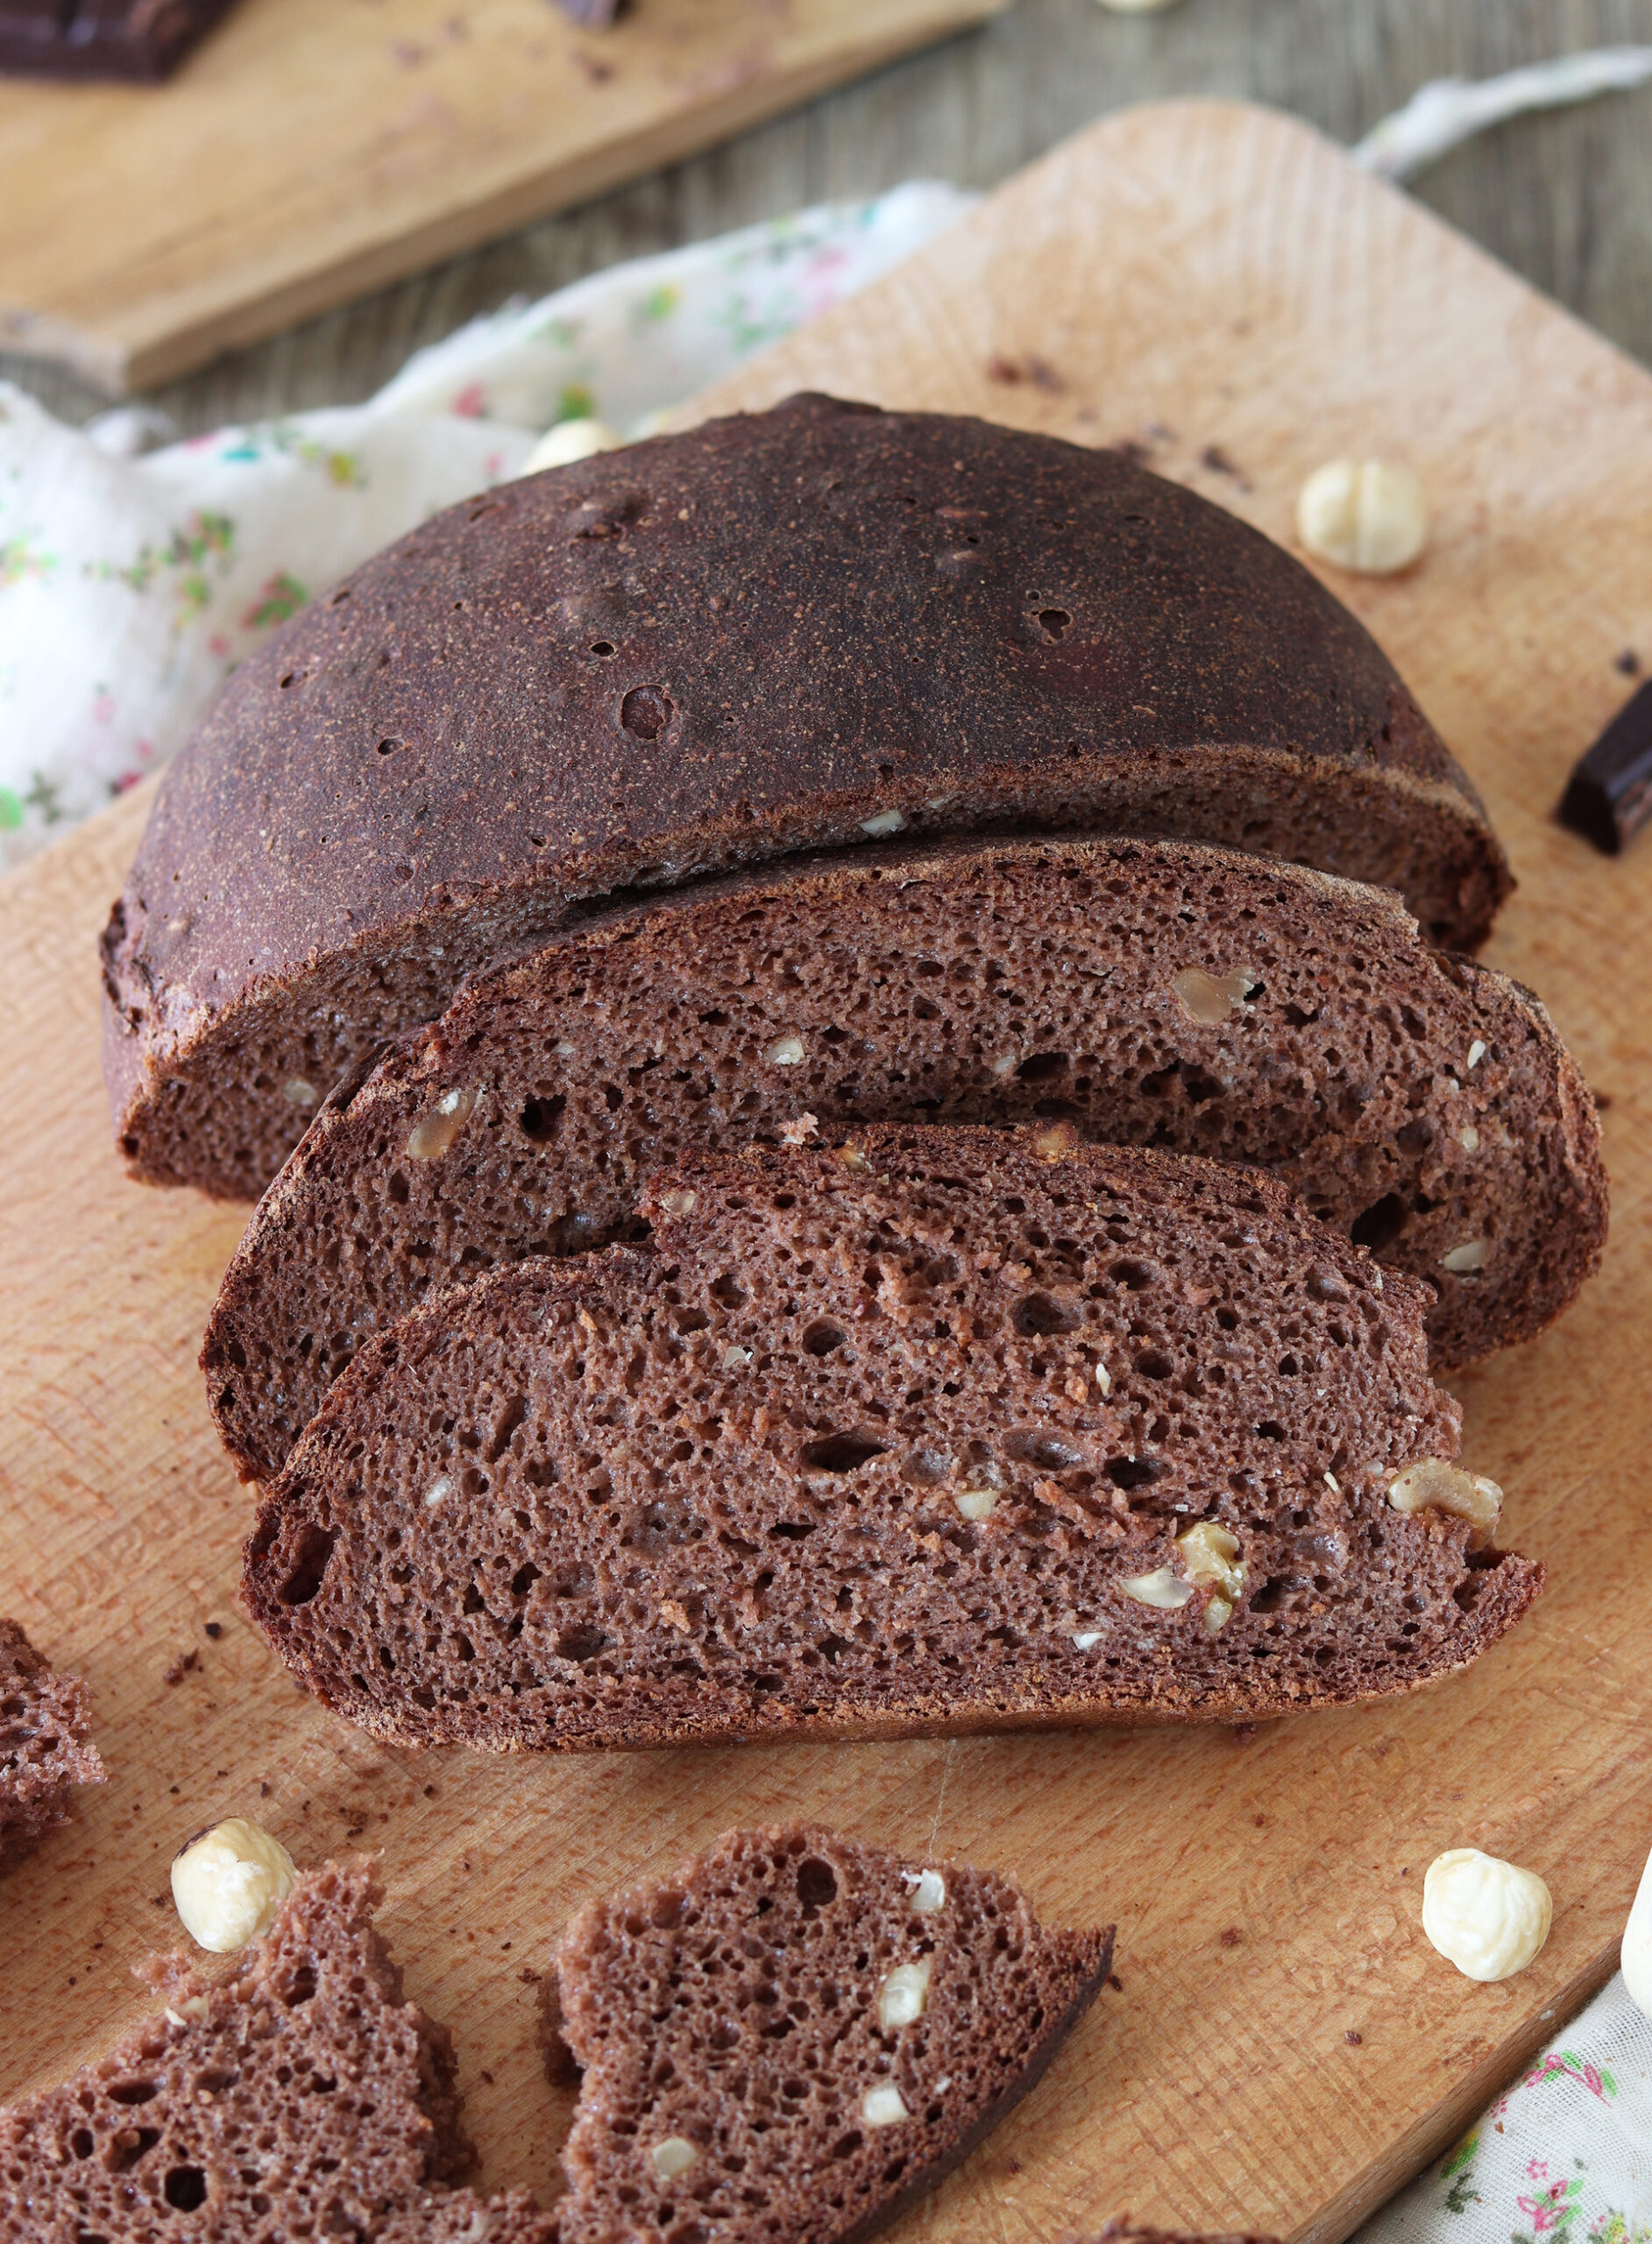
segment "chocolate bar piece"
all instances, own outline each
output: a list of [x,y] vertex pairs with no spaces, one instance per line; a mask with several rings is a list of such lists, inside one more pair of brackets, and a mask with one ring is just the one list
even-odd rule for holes
[[0,74],[81,80],[120,80],[154,82],[167,76],[190,46],[224,15],[233,0],[0,0]]
[[1652,681],[1638,689],[1574,768],[1557,812],[1561,821],[1608,854],[1618,854],[1652,813]]

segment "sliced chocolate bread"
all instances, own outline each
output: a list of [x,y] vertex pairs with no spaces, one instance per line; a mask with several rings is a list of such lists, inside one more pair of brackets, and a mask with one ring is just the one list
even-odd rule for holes
[[89,1732],[89,1694],[79,1677],[56,1674],[16,1622],[0,1617],[0,1871],[25,1857],[47,1832],[67,1820],[75,1787],[105,1781],[106,1771]]
[[1110,1970],[1112,1931],[1044,1931],[1015,1881],[954,1863],[911,1862],[822,1829],[795,1827],[728,1833],[674,1874],[588,1907],[568,1927],[547,1984],[549,2024],[583,2077],[563,2162],[570,2190],[557,2205],[563,2244],[677,2244],[690,2234],[707,2244],[831,2244],[870,2234],[954,2169],[1037,2080]]
[[304,611],[237,671],[192,742],[169,769],[104,943],[107,1068],[118,1141],[137,1176],[252,1198],[266,1185],[322,1097],[384,1039],[440,1014],[462,977],[562,924],[578,901],[819,847],[995,825],[1170,832],[1299,859],[1401,890],[1435,940],[1472,948],[1511,880],[1476,795],[1364,628],[1294,559],[1221,509],[1122,458],[978,422],[799,398],[762,415],[738,417],[512,483],[427,522]]
[[1541,1587],[1541,1568],[1486,1547],[1500,1492],[1457,1468],[1459,1408],[1428,1378],[1424,1287],[1336,1236],[1265,1175],[1149,1151],[1082,1147],[1061,1123],[1034,1135],[926,1127],[873,1129],[840,1154],[784,1149],[685,1159],[644,1197],[653,1246],[523,1264],[430,1301],[356,1355],[267,1494],[246,1551],[244,1599],[286,1662],[332,1708],[386,1740],[510,1750],[644,1746],[798,1734],[859,1737],[1123,1721],[1249,1720],[1402,1690],[1466,1664],[1521,1616]]
[[1394,896],[1273,861],[1188,844],[1062,838],[956,843],[804,859],[606,914],[464,990],[439,1024],[415,1033],[323,1111],[254,1217],[224,1279],[201,1358],[215,1417],[245,1478],[276,1471],[351,1353],[431,1292],[516,1260],[635,1236],[642,1178],[685,1150],[833,1139],[873,1120],[1011,1123],[1065,1116],[1082,1135],[1271,1166],[1322,1220],[1436,1288],[1429,1328],[1436,1367],[1464,1364],[1542,1328],[1599,1263],[1606,1202],[1592,1100],[1539,1004],[1502,975],[1428,950]]
[[0,2110],[0,2240],[8,2244],[97,2239],[100,2244],[142,2244],[176,2233],[276,2243],[294,2238],[498,2239],[498,2244],[551,2244],[552,2228],[533,2223],[524,2201],[445,2198],[433,2186],[462,2178],[471,2155],[460,2129],[449,2035],[401,1994],[401,1976],[372,1928],[378,1890],[370,1863],[356,1858],[303,1873],[266,1936],[241,1957],[234,1977],[207,1981],[178,1960],[154,1973],[165,2012],[62,2084]]

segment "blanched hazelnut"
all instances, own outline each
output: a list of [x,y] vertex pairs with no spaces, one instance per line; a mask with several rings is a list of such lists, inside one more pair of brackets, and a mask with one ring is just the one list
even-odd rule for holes
[[1487,1258],[1487,1242],[1483,1239],[1477,1239],[1451,1248],[1441,1257],[1441,1267],[1456,1275],[1468,1275],[1478,1272],[1484,1268]]
[[626,439],[609,425],[592,416],[579,416],[562,421],[539,437],[518,472],[522,477],[568,465],[624,447]]
[[690,2169],[698,2161],[699,2153],[696,2145],[679,2135],[664,2138],[653,2147],[650,2153],[650,2162],[656,2176],[663,2181],[674,2180]]
[[818,1134],[818,1118],[812,1113],[805,1112],[783,1124],[779,1133],[781,1144],[799,1148]]
[[279,1904],[292,1892],[296,1874],[292,1858],[281,1843],[257,1825],[238,1817],[225,1820],[188,1843],[172,1863],[171,1886],[179,1916],[196,1944],[213,1953],[228,1953],[240,1949],[268,1932]]
[[921,2017],[926,2008],[932,1967],[928,1959],[896,1967],[885,1977],[879,1992],[879,2020],[883,2031],[895,2031]]
[[837,1148],[836,1157],[846,1170],[856,1175],[869,1173],[869,1164],[861,1147],[851,1141]]
[[885,2084],[867,2091],[862,2099],[861,2109],[862,2122],[869,2128],[879,2129],[900,2123],[909,2118],[910,2114],[898,2089],[892,2084]]
[[1538,1875],[1473,1849],[1453,1849],[1438,1857],[1425,1873],[1422,1926],[1429,1942],[1466,1977],[1481,1983],[1501,1982],[1526,1968],[1542,1949],[1551,1927],[1552,1904],[1548,1886]]
[[1124,1594],[1146,1606],[1164,1610],[1177,1610],[1186,1606],[1195,1595],[1193,1585],[1179,1578],[1172,1566],[1167,1566],[1124,1580],[1119,1585]]
[[1480,1547],[1492,1537],[1500,1520],[1503,1493],[1499,1484],[1485,1476],[1472,1474],[1445,1460],[1426,1457],[1409,1465],[1388,1484],[1388,1501],[1393,1509],[1410,1516],[1431,1509],[1469,1521],[1473,1530],[1470,1547]]
[[1189,1019],[1201,1025],[1217,1026],[1243,1012],[1247,999],[1259,985],[1258,979],[1245,969],[1237,969],[1221,977],[1197,968],[1185,969],[1176,975],[1172,984],[1179,1005]]
[[1215,1636],[1225,1626],[1243,1593],[1246,1570],[1239,1558],[1240,1544],[1232,1533],[1215,1522],[1198,1523],[1175,1539],[1183,1576],[1196,1587],[1210,1587],[1215,1594],[1207,1601],[1202,1618],[1207,1633]]
[[692,1213],[697,1204],[697,1195],[693,1190],[684,1188],[673,1188],[661,1192],[658,1197],[658,1204],[665,1214],[684,1218]]
[[805,1056],[805,1048],[801,1039],[794,1033],[776,1040],[767,1049],[764,1057],[774,1066],[788,1067],[800,1063]]
[[1471,1042],[1467,1055],[1467,1069],[1471,1072],[1484,1056],[1487,1048],[1486,1045],[1480,1039],[1475,1039]]
[[449,1090],[415,1126],[407,1140],[405,1148],[408,1158],[422,1161],[443,1158],[450,1149],[476,1104],[477,1092],[469,1088]]
[[997,1492],[989,1488],[971,1487],[959,1491],[954,1497],[955,1507],[961,1516],[972,1522],[980,1521],[991,1516],[996,1509],[999,1499]]
[[443,1474],[435,1477],[426,1488],[423,1498],[425,1509],[436,1509],[453,1493],[455,1483],[450,1475]]
[[1088,1651],[1103,1640],[1105,1631],[1098,1630],[1074,1634],[1072,1640],[1074,1647],[1081,1651]]
[[1311,553],[1342,568],[1361,573],[1386,574],[1406,568],[1418,557],[1427,542],[1429,524],[1422,484],[1408,468],[1378,459],[1331,461],[1312,472],[1302,486],[1297,501],[1296,527],[1302,543]]
[[305,1110],[312,1108],[318,1103],[319,1094],[314,1085],[305,1079],[295,1077],[286,1080],[282,1087],[282,1097],[288,1104]]
[[944,1907],[947,1897],[945,1882],[940,1873],[926,1869],[921,1871],[902,1871],[903,1879],[912,1888],[907,1904],[916,1914],[936,1914]]
[[902,831],[906,824],[904,815],[897,809],[890,809],[861,822],[861,830],[873,839],[887,838]]

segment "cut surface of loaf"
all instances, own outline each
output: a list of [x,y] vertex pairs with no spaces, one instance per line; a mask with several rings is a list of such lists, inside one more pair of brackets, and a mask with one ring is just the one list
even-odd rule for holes
[[466,989],[438,1024],[415,1033],[320,1117],[251,1223],[224,1280],[202,1353],[212,1410],[245,1477],[276,1471],[351,1353],[429,1294],[515,1260],[637,1236],[636,1198],[647,1173],[687,1150],[833,1139],[870,1121],[1015,1122],[1066,1117],[1083,1136],[1270,1166],[1327,1224],[1435,1285],[1429,1329],[1436,1367],[1465,1363],[1531,1334],[1555,1316],[1599,1261],[1606,1195],[1592,1097],[1539,1005],[1503,975],[1428,950],[1396,897],[1281,863],[1188,844],[1066,838],[957,843],[802,860],[603,916]]
[[89,1694],[80,1678],[56,1673],[15,1621],[0,1617],[0,1871],[25,1857],[47,1832],[67,1820],[75,1786],[104,1782],[106,1771],[89,1732]]
[[238,669],[164,782],[104,943],[107,1066],[117,1140],[137,1176],[255,1198],[325,1093],[382,1040],[440,1013],[462,977],[561,924],[578,901],[819,848],[999,825],[1176,833],[1299,859],[1400,890],[1436,940],[1471,948],[1511,884],[1505,859],[1472,789],[1364,628],[1296,560],[1220,508],[1121,457],[975,421],[802,399],[506,485],[424,523],[305,610]]
[[372,1928],[378,1888],[371,1864],[358,1857],[302,1872],[266,1937],[244,1954],[232,1978],[209,1983],[176,1958],[153,1973],[166,2010],[62,2084],[0,2110],[0,2239],[6,2244],[160,2244],[181,2233],[270,2244],[301,2237],[416,2240],[497,2239],[497,2244],[551,2244],[552,2231],[519,2198],[486,2203],[466,2193],[450,2200],[436,2186],[462,2177],[471,2156],[460,2128],[448,2034],[401,1995],[401,1976]]
[[1460,1411],[1428,1378],[1423,1288],[1329,1233],[1265,1175],[1149,1151],[1080,1147],[1060,1124],[1033,1137],[964,1128],[873,1128],[842,1155],[783,1149],[684,1160],[642,1204],[657,1225],[652,1247],[524,1264],[431,1301],[358,1353],[267,1493],[247,1547],[243,1597],[283,1658],[334,1708],[388,1741],[561,1750],[805,1734],[854,1737],[1127,1720],[1245,1720],[1401,1690],[1467,1663],[1518,1618],[1541,1586],[1541,1568],[1471,1545],[1495,1521],[1394,1509],[1390,1484],[1418,1459],[1457,1457]]
[[1113,1932],[1043,1930],[1014,1880],[951,1862],[911,1861],[824,1829],[799,1826],[728,1833],[673,1875],[586,1907],[564,1933],[548,1987],[550,2028],[583,2073],[579,2098],[563,2159],[570,2191],[557,2205],[563,2244],[669,2244],[691,2233],[708,2244],[835,2244],[869,2234],[950,2171],[1039,2077],[1110,1971]]

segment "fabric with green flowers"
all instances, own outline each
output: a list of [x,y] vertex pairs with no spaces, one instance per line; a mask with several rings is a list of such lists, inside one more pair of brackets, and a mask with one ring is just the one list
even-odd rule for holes
[[370,401],[214,433],[138,457],[120,455],[136,423],[129,412],[82,432],[59,423],[18,387],[0,382],[0,868],[15,863],[163,763],[182,745],[223,679],[313,594],[439,509],[520,471],[538,436],[562,420],[596,415],[628,437],[646,433],[651,419],[888,269],[959,216],[970,199],[945,186],[912,183],[870,201],[833,204],[598,273],[535,304],[510,304],[420,353]]
[[1548,2047],[1454,2146],[1360,2230],[1357,2244],[1652,2244],[1652,2024],[1632,2004],[1620,1974]]

